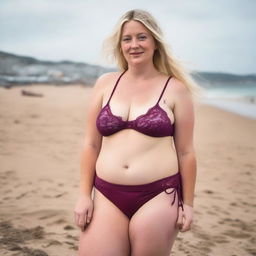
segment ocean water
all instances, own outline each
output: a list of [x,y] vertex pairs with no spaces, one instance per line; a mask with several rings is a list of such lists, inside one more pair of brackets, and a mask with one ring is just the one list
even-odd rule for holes
[[245,99],[256,98],[256,84],[242,84],[238,85],[218,85],[207,88],[205,88],[205,92],[204,96],[211,99],[216,98],[235,99]]
[[241,115],[248,117],[252,119],[256,119],[256,84],[238,84],[234,85],[218,85],[207,88],[205,88],[202,96],[200,102],[210,105]]

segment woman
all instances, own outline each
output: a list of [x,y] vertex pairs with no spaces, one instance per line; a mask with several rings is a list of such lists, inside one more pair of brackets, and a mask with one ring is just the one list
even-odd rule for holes
[[[81,193],[75,209],[75,222],[82,229],[79,245],[79,256],[103,256],[121,256],[130,255],[134,256],[169,255],[174,241],[179,230],[183,232],[190,229],[193,218],[193,205],[196,171],[196,161],[193,143],[193,136],[194,116],[192,95],[196,88],[194,83],[168,51],[162,37],[162,33],[155,20],[148,12],[141,10],[130,10],[122,16],[113,34],[107,41],[112,46],[114,55],[121,71],[105,74],[98,79],[93,89],[92,97],[88,108],[85,139],[81,156]],[[91,197],[93,187],[95,188],[93,199]]]

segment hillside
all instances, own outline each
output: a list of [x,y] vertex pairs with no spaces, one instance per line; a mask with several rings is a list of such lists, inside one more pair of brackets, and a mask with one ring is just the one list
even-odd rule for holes
[[[38,60],[38,59],[26,56],[21,56],[0,51],[0,86],[5,86],[7,87],[15,85],[30,84],[53,84],[57,85],[62,84],[77,84],[92,85],[97,78],[102,74],[106,72],[113,71],[114,69],[102,67],[97,65],[91,65],[86,63],[69,61],[58,61],[60,62]],[[205,87],[209,87],[216,84],[225,85],[233,84],[232,85],[244,83],[256,85],[256,75],[241,75],[213,72],[205,72],[195,71],[192,75],[199,84]]]

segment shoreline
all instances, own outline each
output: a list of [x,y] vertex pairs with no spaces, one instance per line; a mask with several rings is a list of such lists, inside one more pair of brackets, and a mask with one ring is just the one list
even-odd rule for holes
[[252,101],[248,98],[242,97],[244,98],[225,98],[218,97],[214,98],[210,98],[200,99],[198,103],[208,105],[224,110],[228,112],[234,113],[254,120],[256,119],[256,103],[254,100]]

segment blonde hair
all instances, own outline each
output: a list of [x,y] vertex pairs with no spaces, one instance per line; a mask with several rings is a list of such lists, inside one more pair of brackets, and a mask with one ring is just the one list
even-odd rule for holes
[[186,86],[193,96],[199,96],[201,89],[194,81],[189,73],[182,64],[182,62],[173,56],[171,52],[169,47],[164,40],[162,31],[153,16],[147,11],[138,9],[134,9],[127,12],[121,17],[116,25],[112,34],[104,41],[103,46],[104,53],[109,57],[117,62],[118,67],[123,71],[128,69],[128,64],[121,51],[121,37],[123,25],[127,22],[133,20],[141,22],[151,33],[155,40],[156,48],[153,58],[153,62],[155,67],[158,71],[167,75],[168,76],[172,75],[179,80]]

